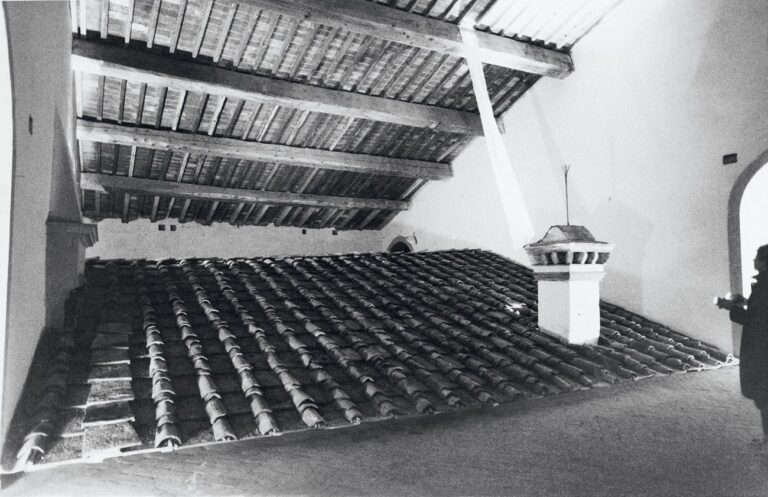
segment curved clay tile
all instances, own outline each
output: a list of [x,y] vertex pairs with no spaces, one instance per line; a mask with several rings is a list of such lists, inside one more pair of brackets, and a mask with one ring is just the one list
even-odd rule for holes
[[[201,264],[214,274],[219,290],[223,292],[230,290],[225,294],[230,305],[234,308],[252,333],[273,372],[280,380],[305,424],[311,427],[319,427],[324,421],[314,400],[303,391],[299,382],[293,378],[278,357],[274,348],[269,342],[261,329],[252,324],[256,321],[246,312],[237,299],[228,280],[224,276],[209,260]],[[241,377],[252,372],[252,368],[239,349],[229,348],[229,355],[233,366]],[[209,317],[212,322],[219,326],[219,336],[222,341],[235,338],[218,318],[219,310],[211,309],[210,315],[217,315],[216,319]],[[259,426],[268,426],[264,419],[259,421],[259,417],[266,417],[269,413],[263,410],[254,412]],[[264,407],[265,401],[261,399],[250,403],[252,408],[258,409]],[[185,272],[190,281],[195,279],[193,269],[189,266],[185,266]],[[255,395],[257,390],[250,390]],[[249,377],[246,382],[251,382]]]
[[[153,400],[157,445],[181,443],[182,423],[206,414],[217,439],[235,438],[227,418],[246,412],[254,416],[259,433],[274,433],[278,427],[271,409],[294,409],[308,426],[319,426],[323,420],[310,388],[316,386],[324,391],[322,396],[350,422],[357,422],[368,411],[382,416],[501,401],[620,382],[644,376],[715,367],[734,361],[731,355],[609,303],[601,303],[601,337],[597,346],[571,346],[541,332],[537,326],[537,285],[530,270],[493,253],[477,250],[455,250],[431,253],[343,255],[339,256],[189,261],[98,261],[87,266],[88,295],[99,295],[96,307],[133,308],[141,325],[146,355],[134,358],[143,369],[142,378],[151,374],[151,383],[140,381],[133,385]],[[56,449],[57,441],[49,418],[57,411],[52,406],[65,382],[55,374],[42,380],[41,405],[32,411],[21,458]],[[113,344],[111,335],[99,335],[99,346]],[[56,363],[49,372],[59,374],[67,368]],[[242,340],[241,331],[246,330],[251,339]],[[211,337],[222,345],[209,347]],[[202,322],[206,334],[197,335]],[[192,393],[201,400],[183,397]]]
[[[358,283],[370,293],[374,294],[378,302],[397,316],[405,326],[420,333],[424,333],[430,338],[437,341],[442,346],[452,348],[453,353],[464,351],[465,347],[454,342],[448,342],[441,332],[414,318],[412,314],[403,308],[396,305],[395,301],[385,296],[372,286],[367,284],[365,278],[359,278]],[[497,388],[514,399],[522,395],[504,376],[494,372],[487,368],[471,360],[466,366],[487,379]],[[409,343],[418,343],[421,348],[425,348],[431,353],[435,353],[434,349],[404,327],[393,323],[392,329],[396,331]],[[456,378],[459,383],[468,385],[471,391],[479,396],[481,401],[492,401],[483,390],[478,392],[474,389],[477,382],[470,379],[461,373],[457,373],[458,369],[454,369],[449,375]],[[448,370],[445,361],[438,363]],[[381,313],[378,317],[385,318]]]
[[[572,386],[560,378],[552,376],[549,384],[544,382],[534,373],[514,363],[508,358],[492,350],[493,346],[482,340],[491,333],[476,326],[456,313],[448,312],[448,316],[442,317],[433,312],[434,301],[427,297],[422,292],[407,294],[398,290],[390,290],[390,294],[412,308],[434,325],[470,347],[482,357],[503,370],[527,389],[537,394],[543,394],[553,389],[570,390]],[[361,260],[362,265],[373,271],[385,275],[379,271],[376,271],[377,267],[368,261]],[[432,308],[418,302],[425,300],[433,303]],[[455,322],[463,328],[452,325],[451,321]],[[470,331],[472,336],[467,336],[466,331]]]
[[[363,327],[367,328],[373,334],[395,354],[400,359],[408,363],[418,376],[428,383],[432,385],[433,389],[442,395],[446,400],[449,405],[460,405],[462,402],[452,393],[456,386],[452,385],[448,387],[449,384],[438,375],[434,375],[424,370],[414,358],[412,354],[402,347],[396,345],[390,337],[380,327],[372,325],[365,317],[362,313],[356,311],[351,314]],[[364,299],[360,294],[349,287],[344,285],[337,284],[337,286],[357,301],[370,312],[376,314],[376,308],[375,304]],[[486,399],[486,401],[493,401],[485,392],[485,396],[481,392],[480,396]],[[377,317],[382,318],[389,317],[382,313],[378,313]],[[398,331],[397,324],[394,328]],[[331,261],[326,263],[333,264]]]
[[[214,439],[220,441],[238,439],[227,418],[227,412],[220,398],[212,376],[213,371],[196,334],[191,327],[185,304],[179,296],[178,287],[172,282],[170,268],[161,262],[158,266],[158,271],[166,290],[167,296],[176,317],[177,326],[187,349],[188,356],[192,364],[199,382],[198,387],[199,394],[204,403],[204,407],[213,431]],[[207,376],[207,379],[201,380],[199,376]]]
[[[242,353],[235,336],[229,329],[226,323],[220,319],[219,312],[211,303],[207,293],[199,281],[188,261],[183,260],[178,263],[193,289],[198,303],[205,313],[207,318],[217,329],[217,336],[227,352],[231,363],[240,378],[241,389],[248,401],[258,429],[259,433],[263,435],[273,434],[279,431],[277,424],[272,412],[263,396],[260,386],[253,375],[252,367]],[[198,376],[198,385],[202,396],[204,392],[209,392],[211,396],[215,395],[215,385],[209,376],[204,376],[205,380]]]
[[[285,325],[276,313],[276,307],[259,294],[251,294],[277,332],[284,340],[291,350],[298,355],[302,363],[310,372],[310,378],[330,395],[337,407],[341,410],[348,422],[357,423],[362,420],[362,413],[344,390],[332,378],[314,358],[304,343],[296,337],[293,329]],[[246,287],[255,288],[250,277],[234,264],[230,264],[230,269]],[[274,290],[277,286],[272,278],[259,268],[248,264],[255,273]],[[281,291],[276,295],[283,295],[282,306],[290,311],[298,308],[287,298],[287,294]],[[295,389],[289,392],[294,399],[299,395]]]
[[[347,375],[353,378],[364,387],[365,394],[376,406],[382,416],[388,417],[398,414],[398,410],[387,395],[377,386],[372,378],[358,369],[341,350],[340,346],[334,340],[327,336],[323,330],[308,319],[302,322],[306,331],[312,335],[331,358],[344,369]],[[336,332],[343,336],[351,337],[345,324],[328,308],[305,287],[301,285],[294,279],[288,278],[288,280],[307,302],[329,322]],[[307,281],[316,282],[317,278],[311,277],[297,268],[297,270]],[[296,260],[291,263],[297,264]]]

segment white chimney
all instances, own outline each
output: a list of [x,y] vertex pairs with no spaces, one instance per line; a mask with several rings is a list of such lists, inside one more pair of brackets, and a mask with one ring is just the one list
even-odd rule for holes
[[604,266],[615,245],[597,241],[584,226],[560,225],[550,227],[545,236],[537,242],[524,247],[533,264],[534,276],[538,283],[538,325],[541,330],[571,344],[596,344],[599,338],[600,326],[599,302],[600,298],[599,284],[604,276]]

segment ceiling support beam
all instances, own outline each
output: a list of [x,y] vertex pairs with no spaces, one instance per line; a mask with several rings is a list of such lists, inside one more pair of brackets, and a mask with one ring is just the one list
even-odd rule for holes
[[451,165],[410,159],[401,159],[316,149],[309,149],[284,145],[250,142],[234,139],[170,131],[132,127],[80,119],[77,123],[77,138],[81,140],[160,150],[168,150],[257,161],[263,161],[324,169],[413,178],[436,179],[452,177]]
[[[388,40],[394,42],[466,58],[468,49],[463,41],[459,26],[442,21],[362,0],[236,0],[240,3],[329,26]],[[573,62],[569,55],[489,33],[473,30],[477,38],[477,43],[474,49],[478,60],[484,63],[557,78],[563,78],[573,71]]]
[[72,67],[77,71],[132,81],[159,87],[164,87],[262,103],[270,103],[310,111],[435,130],[472,136],[482,135],[482,127],[479,116],[475,113],[407,102],[353,92],[334,90],[260,76],[172,58],[132,49],[79,39],[73,40]]
[[220,202],[241,202],[283,206],[301,206],[321,208],[406,210],[411,206],[409,201],[328,196],[244,189],[185,183],[94,173],[81,173],[80,185],[83,190],[93,190],[99,192],[119,192],[173,197],[189,200],[198,200]]
[[470,50],[468,54],[467,61],[477,105],[481,115],[484,130],[486,147],[488,151],[497,189],[502,206],[502,213],[513,239],[512,241],[518,248],[531,240],[534,234],[533,228],[520,184],[515,173],[494,114],[492,105],[489,95],[481,60],[471,48],[477,46],[476,31],[462,28],[462,34]]

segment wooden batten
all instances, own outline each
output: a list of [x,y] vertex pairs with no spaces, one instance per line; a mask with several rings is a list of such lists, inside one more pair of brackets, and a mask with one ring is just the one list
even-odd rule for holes
[[77,137],[81,140],[163,150],[172,150],[187,153],[198,153],[213,156],[237,158],[343,171],[350,171],[413,178],[438,179],[446,178],[452,175],[451,165],[410,159],[399,159],[375,156],[263,143],[203,135],[133,127],[78,119],[77,128]]
[[[366,1],[326,0],[320,2],[316,0],[238,0],[239,3],[251,5],[261,9],[268,9],[287,16],[297,17],[314,22],[441,53],[464,57],[466,52],[459,26]],[[476,31],[478,42],[478,57],[484,63],[562,79],[573,71],[573,62],[568,54],[488,33]]]
[[482,125],[477,114],[469,112],[426,105],[344,91],[329,89],[233,71],[111,45],[76,38],[73,43],[72,65],[75,70],[102,76],[107,76],[162,87],[168,87],[189,92],[195,92],[297,108],[303,110],[344,116],[474,136],[482,135]]
[[257,203],[284,206],[303,206],[323,208],[406,210],[411,206],[409,201],[395,200],[345,197],[252,190],[175,182],[95,173],[81,173],[80,185],[83,190],[92,190],[98,192],[119,192],[173,197],[189,200],[199,200],[221,202],[234,202]]
[[542,10],[536,2],[512,2],[505,0],[230,0],[124,1],[124,7],[111,0],[72,1],[72,65],[76,86],[80,169],[91,189],[86,189],[81,210],[94,218],[162,220],[171,217],[208,224],[226,221],[235,225],[274,225],[345,229],[380,229],[390,222],[428,181],[452,177],[451,162],[473,137],[486,135],[499,185],[508,190],[509,164],[499,134],[500,116],[542,77],[564,78],[574,69],[569,50],[620,0],[586,0]]

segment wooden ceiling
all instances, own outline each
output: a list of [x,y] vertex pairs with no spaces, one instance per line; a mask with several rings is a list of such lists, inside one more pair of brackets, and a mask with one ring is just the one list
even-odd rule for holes
[[195,221],[205,224],[267,225],[347,229],[380,229],[409,206],[413,195],[428,181],[451,177],[451,162],[473,136],[483,135],[459,26],[474,27],[494,114],[501,115],[541,77],[565,78],[573,69],[568,49],[617,4],[615,0],[71,0],[73,46],[84,215],[97,220],[105,218]]

